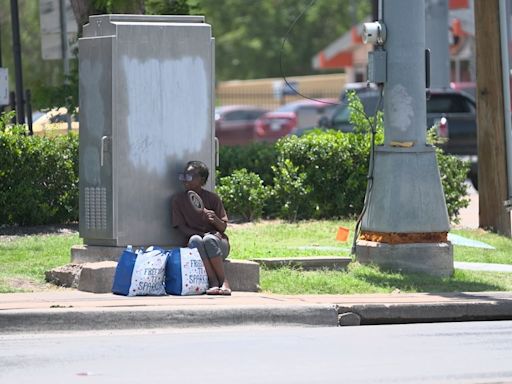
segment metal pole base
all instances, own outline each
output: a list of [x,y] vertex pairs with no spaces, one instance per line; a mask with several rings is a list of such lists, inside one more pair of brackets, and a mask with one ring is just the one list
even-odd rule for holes
[[368,206],[362,220],[362,231],[392,233],[425,233],[448,232],[450,227],[443,190],[438,169],[435,151],[433,147],[425,146],[421,148],[400,149],[388,147],[378,147],[375,153],[373,177],[373,184],[368,201]]

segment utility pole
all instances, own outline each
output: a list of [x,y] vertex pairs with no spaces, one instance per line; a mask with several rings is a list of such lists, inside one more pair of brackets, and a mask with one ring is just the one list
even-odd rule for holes
[[365,23],[363,40],[368,43],[376,44],[376,48],[369,58],[369,80],[378,83],[383,88],[384,100],[384,144],[375,148],[371,163],[365,207],[361,223],[361,233],[356,244],[356,259],[362,263],[372,263],[393,269],[411,272],[421,272],[439,276],[450,276],[453,272],[453,248],[446,238],[450,226],[434,148],[426,143],[425,10],[425,3],[421,1],[399,0],[382,0],[382,22]]
[[25,116],[23,96],[22,62],[21,57],[21,53],[20,30],[19,25],[18,0],[11,0],[11,15],[12,29],[13,49],[16,89],[16,115],[18,124],[25,124]]
[[448,12],[449,14],[448,0],[426,0],[425,4],[426,20],[426,47],[431,50],[430,63],[431,72],[430,73],[431,88],[448,88],[450,83],[450,67],[449,44],[449,27]]
[[2,59],[2,31],[1,33],[2,28],[1,23],[1,19],[0,21],[0,66],[1,68],[3,64]]
[[500,47],[499,0],[475,0],[474,7],[476,47],[477,97],[478,153],[479,217],[479,227],[488,228],[502,235],[511,236],[511,227],[510,214],[503,204],[508,198],[506,154],[505,118],[503,92],[502,60]]
[[372,19],[374,20],[378,20],[379,18],[379,0],[373,0],[371,1],[372,13]]

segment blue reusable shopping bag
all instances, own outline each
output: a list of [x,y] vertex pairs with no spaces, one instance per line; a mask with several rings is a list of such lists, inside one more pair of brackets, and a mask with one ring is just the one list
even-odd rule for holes
[[208,286],[208,279],[204,265],[197,249],[183,248],[175,248],[167,251],[167,256],[165,274],[165,289],[166,293],[174,295],[196,295],[205,293]]
[[182,282],[181,265],[181,257],[179,248],[175,248],[168,251],[167,256],[166,266],[165,273],[165,287],[166,293],[174,295],[181,295]]
[[125,295],[125,296],[129,294],[130,286],[131,286],[132,276],[137,255],[134,251],[124,250],[120,257],[116,269],[113,284],[112,291],[114,294]]

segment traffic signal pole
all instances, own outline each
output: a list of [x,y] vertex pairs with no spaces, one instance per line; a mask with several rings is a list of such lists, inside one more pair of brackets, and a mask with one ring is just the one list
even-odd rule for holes
[[[365,24],[365,31],[379,30],[384,32],[369,64],[383,90],[384,118],[384,144],[374,149],[373,173],[369,177],[369,185],[365,210],[362,218],[360,235],[356,243],[356,259],[362,263],[372,263],[393,269],[411,272],[421,272],[439,276],[450,276],[453,272],[453,248],[446,238],[450,226],[434,148],[426,143],[426,131],[425,20],[425,3],[421,1],[399,0],[382,0],[382,12],[381,29]],[[374,33],[365,33],[365,39],[370,43],[374,43],[369,36],[374,37]]]
[[450,67],[449,44],[449,8],[448,0],[426,0],[425,4],[426,20],[426,47],[431,50],[431,69],[430,83],[431,88],[448,88],[450,85]]

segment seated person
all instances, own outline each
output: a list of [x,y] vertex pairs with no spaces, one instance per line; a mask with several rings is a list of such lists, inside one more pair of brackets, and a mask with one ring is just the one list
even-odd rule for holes
[[[202,259],[208,276],[209,288],[206,293],[210,295],[231,295],[231,290],[225,275],[223,262],[227,258],[230,249],[229,240],[225,233],[228,219],[222,201],[217,194],[203,188],[209,176],[208,167],[202,161],[191,161],[186,164],[184,173],[179,175],[186,191],[174,194],[172,205],[172,224],[188,237],[188,247],[197,248]],[[192,193],[192,200],[188,195]]]

